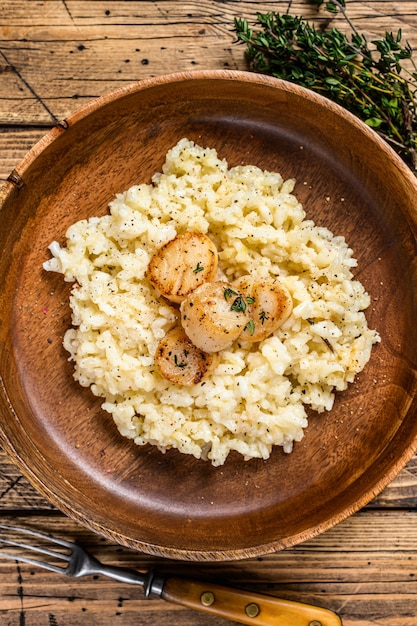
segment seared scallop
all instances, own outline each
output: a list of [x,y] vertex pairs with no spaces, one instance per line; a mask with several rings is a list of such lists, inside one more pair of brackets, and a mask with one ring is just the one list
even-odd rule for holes
[[177,236],[159,249],[150,260],[147,271],[148,278],[152,284],[164,297],[173,302],[178,303],[185,299],[192,291],[204,283],[213,280],[217,272],[218,256],[216,246],[205,234],[193,232],[185,232]]
[[208,353],[216,352],[229,347],[242,332],[249,321],[248,307],[243,294],[228,282],[223,281],[207,282],[194,290],[182,303],[180,308],[181,314],[181,323],[187,335],[196,346]]
[[249,275],[245,275],[234,281],[233,285],[235,289],[240,291],[245,297],[248,304],[248,311],[250,316],[250,320],[241,334],[241,338],[247,341],[256,342],[263,340],[270,335],[286,321],[291,313],[293,307],[291,295],[286,287],[277,280],[269,280],[257,279]]
[[157,369],[162,376],[171,382],[182,385],[193,385],[202,382],[206,376],[213,368],[217,362],[217,355],[213,354],[207,354],[192,343],[185,333],[182,327],[178,326],[170,330],[158,345],[155,356],[155,364]]

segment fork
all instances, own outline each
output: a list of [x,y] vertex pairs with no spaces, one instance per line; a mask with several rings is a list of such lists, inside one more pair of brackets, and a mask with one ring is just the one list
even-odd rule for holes
[[[22,536],[22,541],[0,535],[0,544],[32,552],[64,562],[62,566],[5,550],[0,550],[0,556],[32,565],[74,578],[90,575],[103,575],[122,583],[138,585],[144,588],[145,597],[153,595],[173,603],[229,619],[242,624],[261,626],[341,626],[342,622],[339,616],[331,610],[307,604],[231,588],[206,582],[201,582],[175,577],[164,577],[152,571],[141,573],[136,570],[106,565],[102,563],[78,544],[28,528],[0,524],[0,531]],[[24,537],[46,542],[47,547],[30,542],[26,543]],[[60,552],[63,547],[68,552]]]

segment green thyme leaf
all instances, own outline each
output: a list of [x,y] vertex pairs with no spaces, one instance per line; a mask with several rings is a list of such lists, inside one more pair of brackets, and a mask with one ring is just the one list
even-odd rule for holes
[[255,329],[255,323],[253,319],[252,319],[250,320],[249,320],[245,327],[245,329],[247,329],[251,336],[252,334],[253,336]]
[[234,295],[238,295],[238,292],[237,292],[230,288],[224,288],[224,297],[226,300],[230,298]]
[[260,315],[259,316],[260,319],[262,324],[263,325],[266,320],[270,318],[269,317],[266,313],[265,311],[261,311]]
[[[331,14],[323,31],[321,21],[317,27],[300,17],[276,12],[258,13],[256,23],[250,26],[246,19],[235,18],[234,25],[238,42],[245,44],[250,69],[296,83],[330,98],[356,115],[389,143],[413,169],[417,171],[417,69],[410,44],[402,41],[401,29],[396,33],[386,32],[384,37],[369,42],[364,34],[358,31],[348,15],[346,0],[309,0],[314,4]],[[338,12],[342,15],[351,30],[346,34],[330,24]]]
[[242,295],[238,295],[231,306],[231,310],[235,311],[236,312],[245,312],[247,307],[246,302],[243,296]]
[[199,261],[196,266],[194,270],[193,268],[193,273],[197,274],[198,273],[204,270],[204,265],[203,267]]

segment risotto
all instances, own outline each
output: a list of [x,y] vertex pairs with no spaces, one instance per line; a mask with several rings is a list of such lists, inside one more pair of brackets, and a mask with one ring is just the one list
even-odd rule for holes
[[[65,280],[74,283],[70,297],[72,325],[65,334],[64,345],[74,364],[74,379],[103,399],[103,408],[111,414],[121,434],[139,445],[154,444],[163,452],[173,447],[183,453],[210,460],[215,467],[223,464],[232,449],[246,458],[268,458],[274,445],[289,453],[302,438],[307,422],[306,405],[319,412],[332,410],[335,392],[344,391],[369,360],[373,344],[380,340],[377,331],[369,329],[364,312],[371,302],[362,284],[352,277],[356,261],[344,238],[308,220],[301,204],[293,194],[294,180],[284,180],[279,173],[264,171],[255,166],[230,167],[214,151],[183,139],[168,152],[161,173],[155,173],[151,184],[139,184],[120,194],[110,203],[108,214],[75,223],[67,230],[65,247],[54,242],[49,246],[53,257],[44,263],[44,269],[62,273]],[[162,297],[146,278],[149,261],[159,248],[180,234],[188,231],[207,234],[218,249],[218,280],[233,281],[247,273],[261,279],[279,279],[291,295],[293,308],[289,318],[270,337],[256,343],[239,339],[219,353],[215,368],[203,382],[188,387],[164,379],[155,367],[155,352],[167,332],[179,323],[179,307]]]

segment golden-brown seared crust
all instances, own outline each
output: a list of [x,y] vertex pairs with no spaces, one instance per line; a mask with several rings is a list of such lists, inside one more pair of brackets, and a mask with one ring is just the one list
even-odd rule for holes
[[201,233],[185,232],[177,236],[159,249],[150,260],[147,271],[148,278],[154,287],[165,297],[172,302],[179,303],[200,285],[215,278],[218,261],[218,256],[216,247],[209,237]]
[[217,362],[217,355],[213,354],[208,354],[196,347],[190,340],[185,333],[182,327],[173,327],[166,335],[158,345],[155,356],[155,365],[160,374],[170,382],[183,385],[193,385],[202,382],[206,376],[213,368]]
[[242,332],[249,319],[247,304],[242,294],[227,281],[216,281],[203,284],[191,293],[181,304],[181,323],[186,333],[193,343],[206,352],[216,352],[229,347]]
[[291,313],[293,307],[291,295],[286,287],[277,280],[266,280],[258,279],[246,274],[233,282],[234,287],[243,293],[248,303],[248,307],[250,320],[241,334],[240,338],[246,341],[257,342],[266,338],[270,335],[286,321]]

